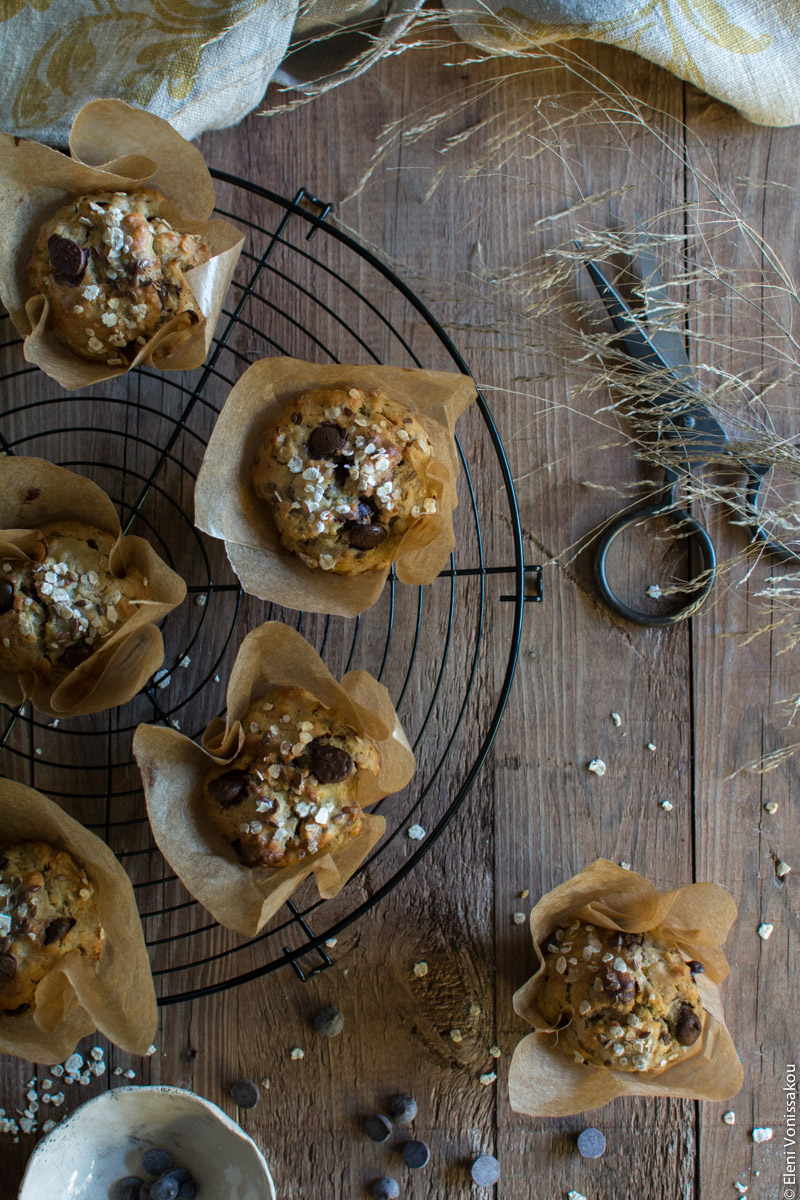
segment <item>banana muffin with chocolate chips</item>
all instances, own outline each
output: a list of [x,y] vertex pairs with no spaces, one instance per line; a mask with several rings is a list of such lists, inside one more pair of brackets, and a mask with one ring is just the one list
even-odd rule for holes
[[432,459],[432,448],[424,428],[406,408],[379,391],[328,387],[308,390],[289,403],[278,420],[264,431],[251,472],[256,495],[268,503],[282,544],[310,567],[348,575],[383,569],[391,563],[405,534],[419,519],[437,512],[437,496],[426,474]]
[[578,1062],[624,1071],[658,1073],[685,1055],[702,1035],[704,1011],[694,978],[705,969],[700,961],[686,961],[668,935],[658,927],[645,933],[627,933],[610,930],[577,921],[554,931],[544,949],[544,977],[538,1000],[542,1014],[558,1031],[558,1046]]
[[106,936],[97,916],[94,888],[86,873],[69,854],[43,842],[31,841],[0,849],[0,1013],[10,1016],[21,1015],[31,1010],[37,984],[66,954],[75,951],[96,961],[101,955]]
[[120,576],[112,572],[109,557],[116,540],[111,533],[75,520],[48,523],[28,535],[39,552],[28,559],[20,557],[0,562],[0,670],[13,674],[30,671],[44,675],[56,685],[72,670],[85,661],[134,613],[137,601],[147,598],[149,581],[133,569]]
[[332,851],[362,831],[362,813],[356,799],[359,772],[379,773],[379,755],[373,743],[360,735],[305,689],[285,687],[272,690],[254,705],[243,723],[246,736],[242,751],[230,765],[212,769],[205,783],[205,801],[216,829],[234,848],[244,866],[285,867],[324,851]]
[[50,304],[49,322],[59,342],[85,360],[113,366],[126,366],[160,327],[173,317],[179,316],[178,328],[188,331],[201,315],[184,272],[209,260],[209,249],[197,235],[179,233],[159,212],[164,197],[152,188],[129,193],[103,192],[77,197],[42,225],[27,269],[31,295],[45,294]]

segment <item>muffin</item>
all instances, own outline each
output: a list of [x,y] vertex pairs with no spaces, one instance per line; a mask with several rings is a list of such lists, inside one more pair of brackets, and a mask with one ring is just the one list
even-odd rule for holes
[[49,323],[57,339],[73,353],[90,362],[119,366],[129,363],[159,328],[174,317],[179,317],[178,330],[188,330],[202,317],[183,273],[209,260],[209,250],[199,237],[178,232],[158,212],[165,198],[153,188],[129,192],[102,192],[77,197],[41,226],[27,271],[31,295],[45,294],[50,304]]
[[346,575],[382,570],[391,563],[405,534],[419,518],[437,511],[437,496],[427,477],[427,468],[432,459],[432,447],[424,429],[405,407],[378,390],[337,387],[319,387],[301,393],[263,433],[251,471],[255,494],[268,503],[282,545],[311,567]]
[[136,601],[147,598],[148,582],[135,568],[118,577],[111,569],[109,555],[117,540],[114,534],[79,521],[50,522],[30,534],[39,541],[41,561],[17,558],[0,562],[0,670],[14,675],[28,670],[46,676],[55,686],[64,676],[89,658],[135,611]]
[[700,1039],[705,1013],[694,979],[705,968],[699,961],[686,961],[672,941],[658,927],[645,933],[624,933],[574,921],[565,928],[555,929],[544,950],[544,974],[537,1002],[544,1017],[558,1030],[558,1046],[578,1063],[612,1068],[617,1071],[657,1073],[681,1058]]
[[243,749],[233,762],[210,771],[204,786],[205,801],[216,829],[235,850],[244,866],[288,867],[323,850],[331,851],[358,834],[362,827],[362,812],[356,801],[356,782],[359,772],[379,773],[379,756],[374,743],[359,735],[309,692],[297,687],[279,687],[253,705],[243,723],[246,734]]
[[106,936],[97,916],[93,887],[86,873],[69,854],[40,841],[30,841],[0,850],[0,1014],[21,1015],[31,1008],[37,984],[67,954],[75,951],[95,960],[100,958]]

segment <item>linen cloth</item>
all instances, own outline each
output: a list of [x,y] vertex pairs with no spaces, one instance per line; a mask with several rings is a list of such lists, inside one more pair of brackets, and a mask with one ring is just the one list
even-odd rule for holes
[[[260,103],[271,78],[309,92],[322,91],[362,71],[391,48],[413,20],[425,0],[0,0],[0,107],[3,130],[53,144],[64,144],[74,114],[89,98],[120,97],[165,118],[186,138],[234,124]],[[800,124],[800,4],[791,0],[550,0],[443,0],[451,23],[464,40],[496,54],[510,55],[574,37],[590,38],[631,49],[737,108],[753,122],[781,126]]]

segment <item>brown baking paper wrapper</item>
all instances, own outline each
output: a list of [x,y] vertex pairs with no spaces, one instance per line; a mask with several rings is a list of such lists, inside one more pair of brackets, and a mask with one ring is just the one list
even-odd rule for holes
[[204,777],[213,765],[229,763],[240,751],[246,737],[241,724],[253,703],[277,686],[303,687],[376,745],[381,765],[377,777],[359,773],[356,800],[363,809],[406,786],[414,772],[414,759],[386,689],[365,671],[350,671],[339,684],[304,637],[280,622],[269,622],[252,631],[244,640],[235,661],[227,691],[227,721],[215,717],[205,729],[202,747],[170,728],[139,725],[132,747],[143,778],[150,823],[161,851],[189,891],[226,928],[253,937],[312,872],[322,899],[335,897],[385,831],[385,818],[364,813],[362,832],[337,849],[286,868],[248,868],[240,863],[233,849],[216,830],[202,800]]
[[156,999],[141,923],[131,883],[123,867],[106,844],[38,791],[6,779],[0,779],[0,847],[38,839],[69,853],[86,871],[95,889],[97,912],[107,937],[99,960],[92,960],[73,950],[62,958],[36,986],[34,1014],[11,1017],[0,1014],[0,1051],[44,1064],[62,1062],[74,1049],[80,1039],[97,1029],[119,1047],[132,1054],[144,1055],[153,1040],[157,1025]]
[[[0,296],[24,342],[23,355],[70,391],[124,374],[133,366],[148,365],[163,370],[189,370],[204,363],[244,240],[239,230],[224,220],[209,220],[214,204],[213,182],[200,153],[164,120],[117,100],[94,100],[76,114],[69,141],[72,158],[43,145],[5,134],[0,135]],[[41,224],[77,195],[107,191],[129,191],[152,186],[166,197],[161,212],[178,231],[202,235],[212,255],[208,262],[186,273],[186,278],[203,316],[186,340],[175,346],[177,317],[164,324],[130,363],[118,368],[89,362],[72,353],[55,338],[48,324],[49,302],[43,295],[30,297],[26,270]]]
[[55,689],[45,676],[28,670],[14,675],[0,670],[0,700],[16,706],[28,698],[39,711],[60,718],[99,712],[131,700],[163,662],[164,652],[162,635],[156,623],[183,601],[187,584],[161,560],[147,541],[134,535],[122,536],[117,511],[108,496],[92,481],[42,459],[11,456],[0,458],[0,559],[41,559],[44,555],[42,541],[32,532],[45,523],[62,520],[80,521],[111,532],[118,539],[109,559],[114,573],[136,568],[149,580],[150,599],[140,601],[134,614],[85,662],[71,671]]
[[457,505],[456,480],[459,468],[454,438],[455,420],[478,395],[473,380],[460,374],[368,365],[317,365],[285,357],[257,361],[244,374],[228,396],[208,445],[195,490],[195,522],[200,529],[225,542],[227,555],[246,592],[293,609],[352,617],[377,602],[390,568],[350,577],[312,568],[282,546],[268,506],[252,489],[251,466],[263,432],[291,399],[308,389],[321,386],[379,389],[404,406],[423,424],[434,451],[427,473],[438,499],[438,513],[422,516],[407,532],[395,555],[395,570],[402,583],[429,585],[445,566],[455,543],[451,513]]
[[[698,882],[661,894],[646,878],[601,858],[543,897],[531,912],[530,927],[540,968],[514,995],[514,1009],[536,1029],[516,1046],[509,1073],[509,1093],[513,1110],[537,1117],[561,1117],[596,1108],[619,1096],[647,1095],[723,1101],[737,1093],[743,1082],[743,1070],[725,1022],[718,986],[730,971],[721,947],[737,914],[731,895],[719,885]],[[556,1046],[557,1036],[538,1008],[537,998],[542,982],[542,946],[557,927],[576,919],[614,930],[640,933],[662,925],[688,959],[702,960],[706,972],[695,979],[706,1012],[703,1033],[692,1053],[655,1075],[641,1075],[576,1063]]]

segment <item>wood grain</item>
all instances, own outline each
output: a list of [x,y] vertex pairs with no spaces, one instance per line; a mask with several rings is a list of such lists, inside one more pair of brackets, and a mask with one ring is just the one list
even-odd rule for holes
[[[589,398],[575,402],[569,375],[546,383],[547,413],[534,418],[520,382],[536,372],[528,354],[493,337],[498,310],[465,284],[479,247],[485,263],[516,264],[547,249],[552,227],[533,224],[568,208],[577,190],[608,193],[608,223],[666,211],[688,186],[683,165],[652,132],[682,141],[681,120],[700,138],[724,179],[751,178],[744,214],[795,265],[799,218],[791,189],[800,145],[798,132],[763,130],[631,55],[585,44],[583,57],[653,106],[650,128],[634,133],[625,154],[592,125],[578,129],[564,159],[543,153],[531,168],[521,144],[500,172],[462,180],[482,137],[450,152],[450,166],[432,200],[425,202],[434,157],[430,143],[407,146],[390,158],[359,198],[340,206],[337,217],[386,257],[401,262],[412,285],[433,293],[431,280],[454,282],[438,289],[443,319],[490,330],[455,334],[480,384],[485,384],[516,480],[528,561],[545,561],[545,604],[527,606],[517,681],[493,751],[458,818],[409,878],[337,940],[333,968],[302,984],[288,968],[212,998],[163,1008],[157,1055],[133,1064],[138,1081],[190,1086],[236,1116],[267,1153],[282,1200],[356,1200],[384,1170],[402,1179],[404,1196],[442,1200],[474,1195],[467,1168],[477,1151],[497,1153],[503,1169],[495,1194],[503,1200],[562,1197],[573,1188],[593,1200],[719,1200],[738,1178],[755,1200],[778,1197],[783,1066],[791,1060],[796,918],[791,881],[775,883],[774,856],[793,860],[797,774],[791,766],[765,777],[729,774],[784,737],[775,699],[791,694],[796,676],[792,655],[779,658],[768,636],[743,647],[723,633],[746,633],[756,619],[748,598],[764,579],[761,567],[746,587],[721,589],[702,616],[671,631],[638,630],[608,616],[594,595],[587,556],[553,561],[615,511],[620,498],[604,488],[645,474],[622,442],[600,453]],[[505,1083],[510,1055],[526,1028],[513,1012],[510,997],[534,967],[527,928],[512,921],[544,892],[599,855],[629,862],[663,888],[702,878],[728,885],[741,909],[729,946],[732,974],[726,990],[730,1023],[747,1075],[732,1128],[721,1123],[721,1106],[652,1100],[618,1101],[590,1115],[538,1122],[511,1112]],[[384,61],[364,76],[288,116],[249,119],[200,141],[209,163],[290,196],[302,184],[327,201],[341,202],[364,171],[379,129],[469,82],[506,76],[506,83],[461,115],[461,132],[498,113],[521,119],[546,94],[578,107],[582,97],[567,72],[524,73],[516,60],[467,65],[468,49],[455,45]],[[378,1147],[361,1133],[362,1119],[401,1089],[415,1094],[421,1110],[413,1131],[431,1144],[434,1159],[426,1171],[409,1173],[397,1155],[405,1133]],[[0,1153],[0,1198],[11,1200],[31,1149],[30,1138]],[[242,1075],[271,1081],[258,1108],[238,1115],[225,1089]],[[498,486],[485,532],[488,562],[507,548],[507,514]],[[340,1006],[348,1021],[341,1037],[323,1043],[309,1027],[318,1006]],[[589,1123],[604,1129],[609,1150],[598,1163],[579,1159],[574,1135]],[[17,1106],[29,1068],[4,1062],[0,1106]],[[493,470],[479,422],[464,422],[465,450],[478,469]],[[477,702],[458,754],[473,753],[492,705],[489,695]],[[509,624],[499,585],[489,592],[486,616],[496,634]],[[156,414],[127,414],[130,429],[156,440],[163,435]],[[456,640],[466,645],[474,635],[474,606],[456,605]],[[428,727],[421,749],[422,771],[439,758],[441,727]],[[407,707],[413,725],[431,682],[425,661]],[[469,663],[457,657],[441,703],[458,697]],[[724,557],[741,545],[741,532],[717,521]],[[755,1123],[774,1126],[774,1142],[755,1148],[748,1133]],[[152,519],[170,527],[169,499],[155,496]],[[245,609],[236,637],[264,617],[255,605]],[[167,413],[173,401],[167,384],[147,402]],[[776,924],[772,940],[761,943],[754,930],[764,918]],[[447,804],[449,778],[438,779],[432,805]],[[601,780],[585,771],[595,755],[610,767]],[[105,1080],[70,1094],[72,1105],[106,1086]],[[330,280],[321,297],[334,308],[342,297]],[[198,449],[189,439],[181,451],[196,470]],[[765,193],[758,183],[769,177],[788,186]],[[498,1083],[483,1087],[477,1076],[496,1068]],[[128,1068],[128,1058],[110,1049],[110,1065]],[[380,647],[378,638],[364,647],[365,667]],[[774,818],[762,810],[767,797],[781,804]],[[429,973],[417,979],[412,965],[424,959]],[[58,780],[42,773],[38,785],[58,788]],[[196,430],[206,433],[212,416],[202,413]],[[242,339],[242,355],[264,351]],[[403,331],[414,335],[414,319],[405,315]],[[176,471],[178,493],[192,484]],[[182,931],[178,915],[163,930]],[[132,465],[147,467],[143,448]]]

